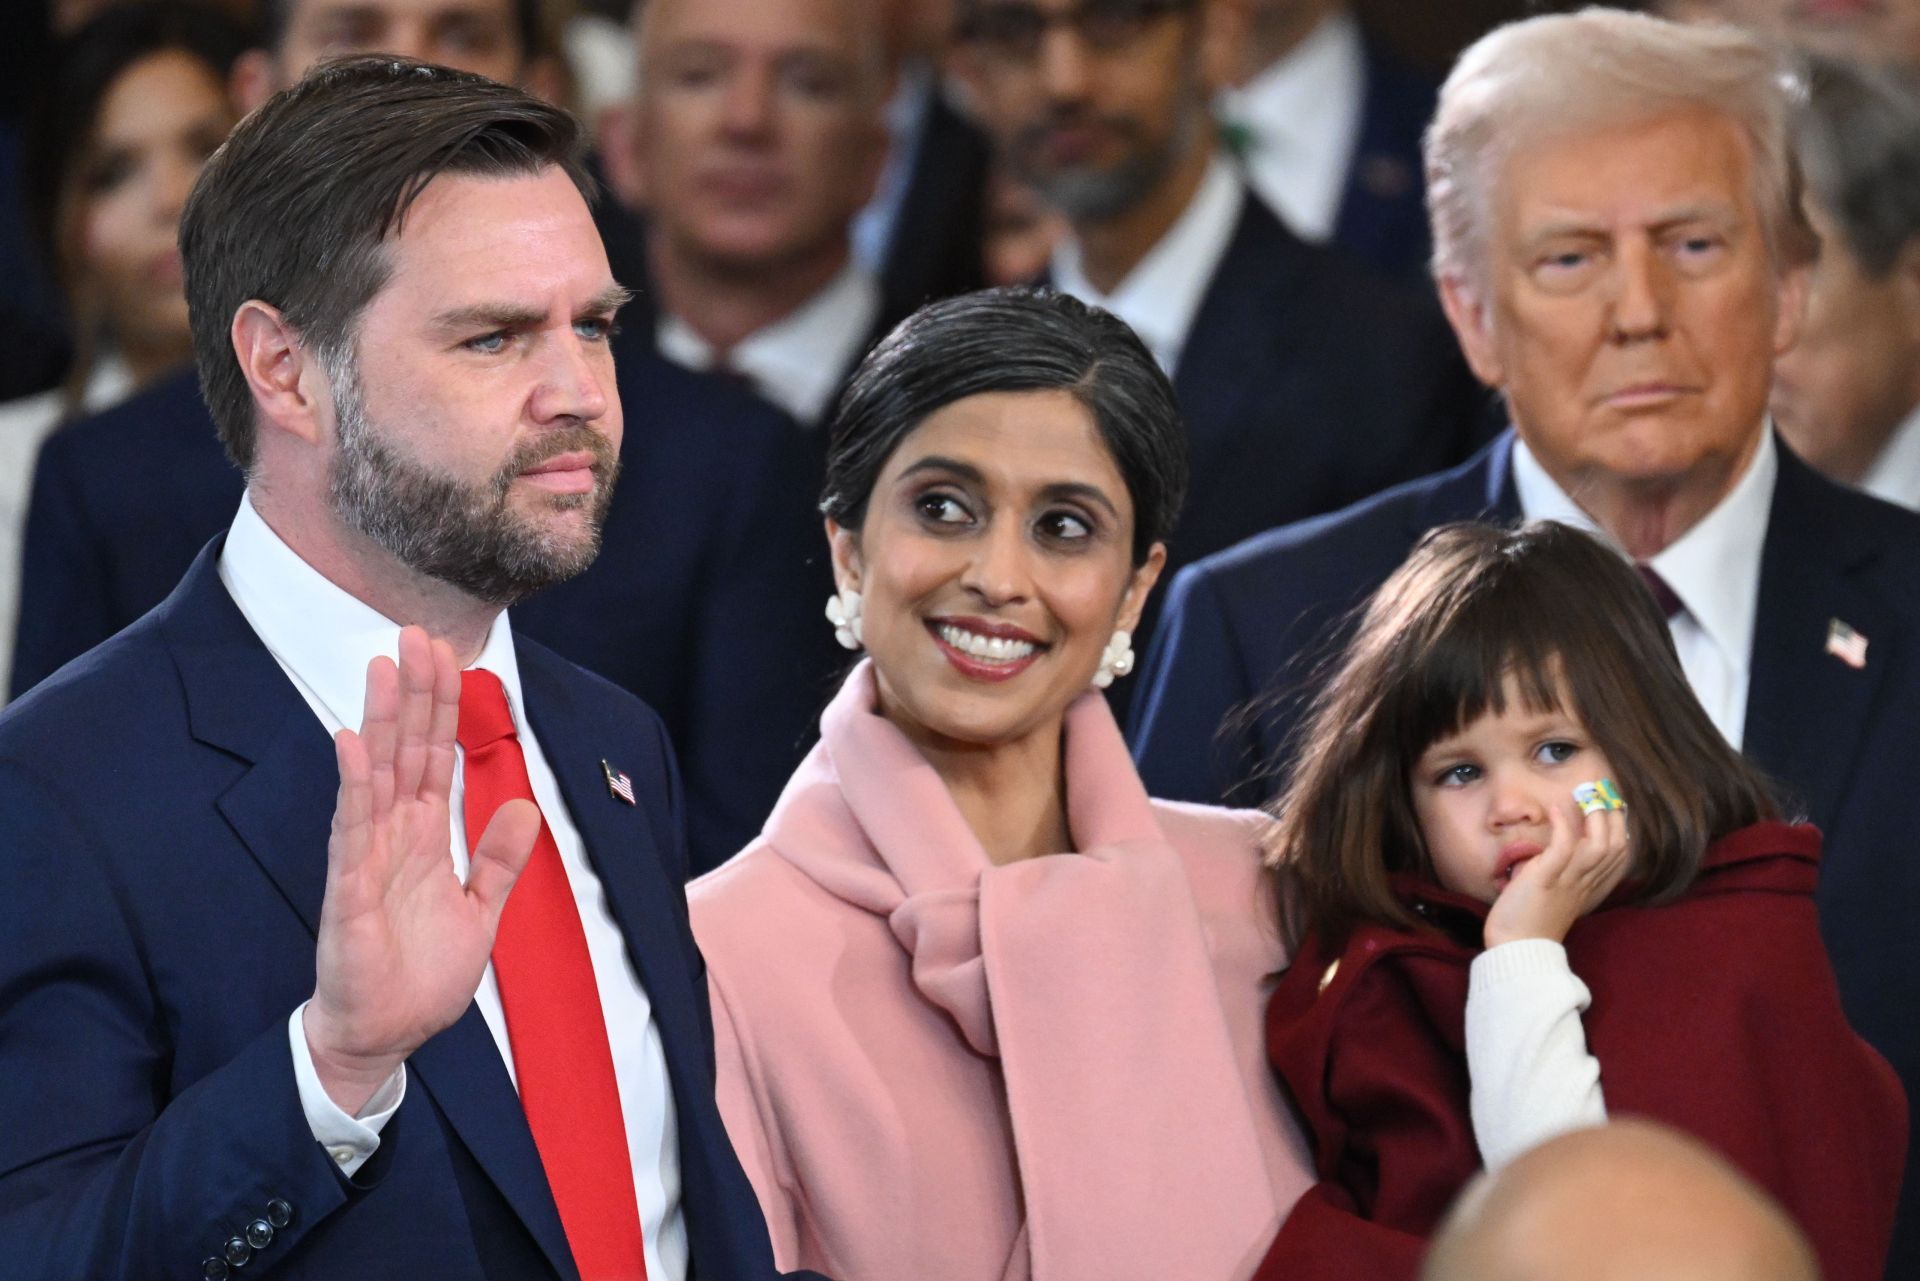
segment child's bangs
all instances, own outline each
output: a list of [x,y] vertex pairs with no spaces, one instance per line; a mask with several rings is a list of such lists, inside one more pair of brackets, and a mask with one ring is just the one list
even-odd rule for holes
[[1411,760],[1437,741],[1458,732],[1485,714],[1503,714],[1507,709],[1510,679],[1525,711],[1537,713],[1565,710],[1572,695],[1563,663],[1564,641],[1543,620],[1550,612],[1543,601],[1504,599],[1519,593],[1497,591],[1466,602],[1443,619],[1431,634],[1414,642],[1425,646],[1421,660],[1408,664],[1398,719]]

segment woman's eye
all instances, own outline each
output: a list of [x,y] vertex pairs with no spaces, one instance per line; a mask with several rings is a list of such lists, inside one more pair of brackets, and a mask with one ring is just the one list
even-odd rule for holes
[[1537,752],[1538,759],[1546,763],[1559,764],[1571,759],[1580,750],[1578,745],[1572,742],[1555,740],[1542,744]]
[[923,517],[940,524],[957,524],[966,522],[971,514],[954,497],[944,494],[934,493],[921,496],[915,505]]
[[1481,773],[1476,765],[1465,763],[1458,763],[1444,767],[1436,773],[1435,784],[1444,787],[1454,787],[1463,786],[1477,779]]
[[1070,512],[1050,512],[1039,520],[1039,528],[1049,538],[1061,541],[1079,541],[1090,537],[1093,532],[1090,523],[1081,517]]

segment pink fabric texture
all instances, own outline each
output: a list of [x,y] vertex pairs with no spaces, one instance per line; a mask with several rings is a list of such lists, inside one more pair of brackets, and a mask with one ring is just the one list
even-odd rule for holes
[[764,1206],[782,1268],[812,1268],[845,1281],[1088,1281],[1150,1276],[1212,1281],[1250,1276],[1288,1209],[1311,1181],[1306,1151],[1263,1059],[1261,1014],[1272,977],[1285,964],[1258,872],[1258,815],[1149,801],[1103,698],[1086,696],[1068,711],[1065,756],[1069,824],[1078,852],[994,867],[928,761],[877,711],[871,666],[860,665],[825,714],[821,741],[790,783],[759,842],[690,888],[694,927],[707,961],[714,1000],[721,1112]]

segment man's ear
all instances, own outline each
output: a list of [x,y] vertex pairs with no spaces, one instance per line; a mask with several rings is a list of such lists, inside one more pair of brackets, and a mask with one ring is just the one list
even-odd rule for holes
[[862,571],[857,533],[840,525],[833,518],[826,518],[825,525],[836,589],[861,591]]
[[638,153],[641,137],[640,109],[637,99],[628,99],[602,109],[597,118],[595,128],[603,170],[612,193],[622,206],[636,212],[643,211],[646,203],[644,172]]
[[1772,342],[1774,354],[1778,356],[1790,350],[1797,341],[1803,329],[1808,303],[1811,267],[1805,265],[1790,268],[1782,274],[1776,292],[1777,311]]
[[277,90],[278,82],[273,55],[267,49],[255,48],[242,53],[235,61],[229,74],[229,91],[236,108],[241,115],[250,113],[266,101]]
[[258,300],[248,300],[237,309],[230,330],[230,340],[238,363],[251,391],[262,429],[279,431],[317,447],[329,432],[322,408],[330,388],[323,372],[278,309]]
[[1464,355],[1475,376],[1487,386],[1497,389],[1504,385],[1505,375],[1492,335],[1492,328],[1488,305],[1479,292],[1457,273],[1447,273],[1437,280],[1442,307]]

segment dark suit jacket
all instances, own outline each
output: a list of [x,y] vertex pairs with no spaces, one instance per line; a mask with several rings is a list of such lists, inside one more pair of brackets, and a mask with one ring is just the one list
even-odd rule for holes
[[984,287],[985,200],[992,147],[979,128],[959,114],[936,84],[919,134],[906,190],[891,229],[882,271],[883,313],[897,320],[926,303]]
[[1431,250],[1430,230],[1425,207],[1421,139],[1436,104],[1438,86],[1426,73],[1406,64],[1369,34],[1363,36],[1365,82],[1360,132],[1337,214],[1332,243],[1383,273],[1425,284]]
[[[1174,384],[1190,442],[1193,484],[1170,543],[1166,574],[1274,526],[1343,507],[1388,487],[1453,463],[1468,455],[1486,397],[1470,377],[1430,294],[1389,282],[1293,235],[1250,191],[1239,222],[1199,306],[1178,363]],[[1151,606],[1135,641],[1143,650],[1157,616]]]
[[[787,420],[737,389],[662,361],[644,342],[621,340],[616,368],[626,422],[622,466],[597,563],[579,578],[514,608],[515,625],[650,702],[664,717],[685,765],[688,787],[688,828],[696,873],[743,847],[758,829],[807,745],[838,654],[820,610],[832,587],[817,515],[815,465]],[[190,372],[49,437],[37,464],[26,534],[13,684],[17,694],[135,620],[165,597],[203,544],[229,523],[243,493],[243,478],[225,457]]]
[[[310,994],[336,774],[329,737],[218,582],[216,538],[161,607],[0,714],[0,1082],[0,1256],[18,1279],[200,1277],[201,1262],[277,1198],[292,1204],[292,1219],[247,1269],[274,1278],[371,1276],[570,1281],[577,1275],[516,1093],[476,1007],[411,1057],[409,1090],[372,1160],[348,1181],[308,1131],[293,1077],[287,1017]],[[764,1224],[713,1105],[710,1011],[680,886],[686,870],[677,782],[664,728],[642,703],[527,640],[517,645],[526,705],[654,1009],[674,1095],[693,1273],[703,1279],[773,1275]],[[639,805],[615,802],[601,779],[603,757],[634,779]]]
[[[1920,516],[1824,480],[1781,445],[1777,480],[1762,557],[1744,746],[1748,755],[1783,784],[1791,803],[1822,829],[1828,843],[1816,902],[1848,1015],[1858,1031],[1891,1062],[1911,1095],[1920,1085],[1920,846],[1911,817],[1913,760],[1920,759]],[[1401,487],[1336,515],[1274,530],[1190,569],[1173,584],[1161,633],[1146,660],[1130,735],[1147,788],[1155,796],[1202,801],[1263,799],[1271,784],[1246,786],[1283,749],[1318,659],[1335,651],[1347,630],[1343,620],[1404,558],[1421,534],[1440,523],[1473,518],[1516,519],[1521,511],[1509,473],[1510,435],[1459,468]],[[1920,1276],[1920,1188],[1908,1177],[1889,1276]],[[1830,621],[1843,620],[1868,639],[1867,666],[1857,671],[1824,651]],[[1259,695],[1266,705],[1252,716],[1231,714]]]

